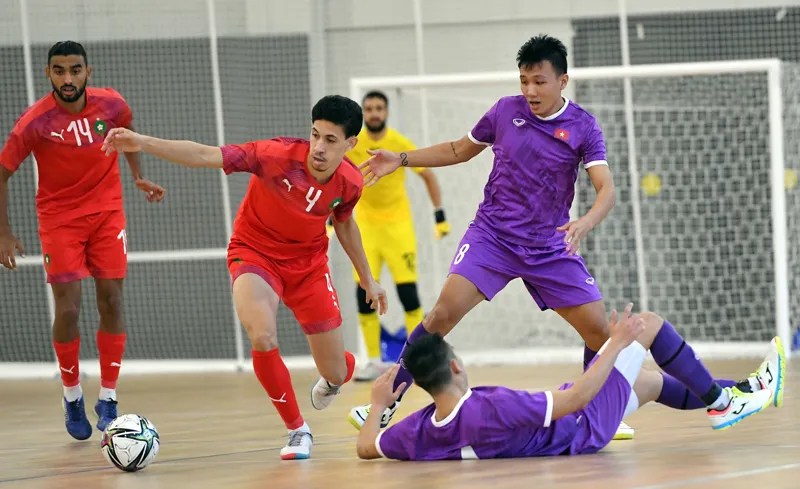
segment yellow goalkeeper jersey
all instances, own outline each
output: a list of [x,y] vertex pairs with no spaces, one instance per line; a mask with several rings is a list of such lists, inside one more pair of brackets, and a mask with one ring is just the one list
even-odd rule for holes
[[[395,221],[403,219],[411,219],[411,209],[405,185],[406,168],[401,167],[396,171],[380,179],[376,184],[370,187],[364,187],[361,197],[355,208],[355,215],[358,220],[366,220],[378,223]],[[359,165],[371,157],[366,150],[384,149],[395,152],[406,152],[416,149],[413,143],[399,132],[388,126],[384,137],[377,141],[370,139],[368,131],[364,127],[359,134],[357,146],[346,155],[354,164]],[[425,168],[409,168],[414,172],[421,173]]]

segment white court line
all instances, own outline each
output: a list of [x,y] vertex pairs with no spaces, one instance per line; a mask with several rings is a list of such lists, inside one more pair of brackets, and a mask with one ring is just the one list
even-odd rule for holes
[[800,463],[791,464],[747,470],[694,478],[687,479],[660,484],[633,487],[632,489],[665,489],[684,486],[691,484],[704,484],[712,481],[728,479],[743,476],[747,476],[800,468]]

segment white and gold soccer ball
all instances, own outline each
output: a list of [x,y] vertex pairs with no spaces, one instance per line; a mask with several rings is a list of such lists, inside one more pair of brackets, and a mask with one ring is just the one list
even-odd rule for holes
[[155,427],[147,418],[134,414],[125,414],[115,419],[106,427],[101,444],[102,451],[107,461],[116,467],[124,471],[133,472],[143,469],[154,461],[158,453],[160,445],[159,435]]

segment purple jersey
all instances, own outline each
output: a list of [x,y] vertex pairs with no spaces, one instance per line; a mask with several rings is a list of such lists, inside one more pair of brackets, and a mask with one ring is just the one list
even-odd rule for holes
[[377,450],[383,457],[399,460],[485,459],[558,455],[567,452],[577,431],[576,416],[570,415],[555,421],[551,420],[553,403],[551,391],[531,393],[500,387],[475,387],[468,391],[451,414],[441,421],[436,421],[434,403],[414,413],[381,433],[376,441]]
[[563,244],[563,233],[557,233],[555,228],[569,221],[569,211],[572,204],[579,165],[582,161],[585,169],[597,165],[606,165],[606,150],[602,132],[594,117],[576,104],[566,99],[563,108],[550,117],[541,118],[533,114],[525,97],[521,95],[502,98],[480,119],[468,135],[473,142],[492,146],[495,155],[493,168],[484,190],[484,199],[479,207],[475,220],[481,227],[488,228],[498,236],[518,245],[537,247]]

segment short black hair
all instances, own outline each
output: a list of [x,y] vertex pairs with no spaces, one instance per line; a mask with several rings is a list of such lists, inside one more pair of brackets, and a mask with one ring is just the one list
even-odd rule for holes
[[338,95],[328,95],[319,100],[312,109],[312,123],[318,120],[325,120],[340,126],[344,131],[346,138],[357,136],[362,128],[363,120],[363,115],[362,110],[358,103],[346,97]]
[[88,58],[85,49],[81,43],[69,40],[58,42],[51,47],[48,52],[48,66],[53,56],[61,56],[78,55],[83,57],[85,63],[88,65]]
[[456,357],[454,351],[440,334],[431,334],[418,339],[408,346],[403,358],[404,365],[411,375],[415,383],[433,396],[446,387],[452,380],[452,372],[450,368],[450,361]]
[[519,50],[516,57],[518,68],[528,68],[546,61],[551,63],[557,75],[560,76],[566,73],[568,68],[567,59],[567,48],[560,40],[544,34],[540,34],[539,36],[533,37],[523,44]]
[[388,98],[384,92],[374,90],[365,94],[362,100],[362,104],[367,100],[373,98],[377,98],[383,100],[388,109]]

